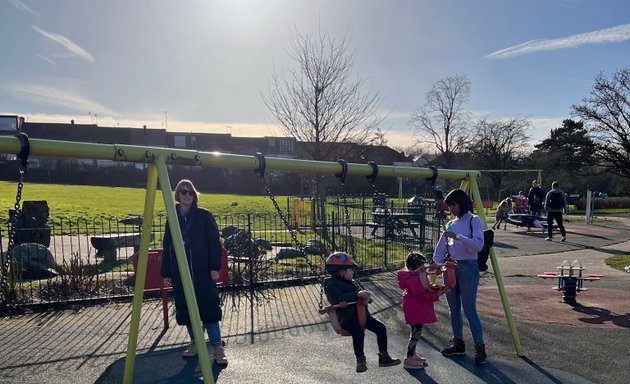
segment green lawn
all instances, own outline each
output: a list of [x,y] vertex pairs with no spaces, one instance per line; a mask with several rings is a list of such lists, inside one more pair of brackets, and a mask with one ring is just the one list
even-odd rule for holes
[[605,263],[613,268],[623,271],[625,266],[630,265],[630,255],[628,254],[625,254],[621,255],[616,255],[607,259]]
[[[127,216],[142,215],[144,209],[145,189],[136,188],[85,186],[47,184],[25,183],[22,194],[22,201],[29,200],[47,200],[51,218],[65,217],[74,220],[80,217],[91,219],[101,216],[123,218]],[[199,201],[199,205],[210,210],[216,216],[237,214],[258,213],[276,213],[273,205],[268,197],[262,196],[248,196],[220,194],[201,194]],[[16,183],[0,181],[0,221],[6,221],[8,217],[8,209],[15,207]],[[155,214],[165,213],[161,191],[157,192],[155,204]],[[277,199],[282,209],[286,209],[286,196],[278,196]]]

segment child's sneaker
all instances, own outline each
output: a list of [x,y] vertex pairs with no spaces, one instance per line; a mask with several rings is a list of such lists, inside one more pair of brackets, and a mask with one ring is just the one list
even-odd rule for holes
[[423,356],[414,355],[412,358],[416,359],[424,363],[426,363],[426,358],[422,357]]
[[388,367],[397,365],[401,363],[401,359],[393,359],[389,356],[388,352],[381,352],[383,353],[379,353],[379,367]]
[[184,358],[188,358],[196,356],[197,354],[196,348],[194,340],[190,342],[184,351],[182,355]]
[[409,369],[423,369],[425,364],[424,361],[420,360],[417,356],[411,356],[413,357],[409,357],[405,358],[403,364],[404,368]]
[[356,372],[359,373],[366,372],[368,368],[367,369],[366,357],[364,356],[362,357],[358,357],[357,359]]
[[228,365],[228,361],[226,356],[225,353],[225,349],[221,346],[214,348],[214,361],[219,365]]

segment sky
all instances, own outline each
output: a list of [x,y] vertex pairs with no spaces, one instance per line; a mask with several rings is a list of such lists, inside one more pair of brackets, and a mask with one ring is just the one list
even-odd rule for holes
[[366,81],[362,92],[380,94],[379,112],[386,116],[382,126],[389,146],[406,149],[416,139],[409,124],[411,114],[425,103],[425,95],[439,79],[464,74],[471,83],[470,101],[465,105],[475,117],[492,119],[527,118],[533,125],[528,133],[534,143],[549,136],[550,129],[560,127],[563,119],[571,118],[571,107],[587,97],[599,73],[611,77],[617,70],[630,66],[630,1],[624,0],[307,0],[119,0],[97,1],[73,0],[0,0],[0,114],[17,114],[32,122],[78,123],[105,126],[165,128],[170,131],[230,133],[235,136],[279,136],[284,135],[264,103],[273,73],[286,73],[296,66],[289,53],[291,32],[297,29],[302,35],[328,34],[336,40],[347,39],[355,57],[353,75]]

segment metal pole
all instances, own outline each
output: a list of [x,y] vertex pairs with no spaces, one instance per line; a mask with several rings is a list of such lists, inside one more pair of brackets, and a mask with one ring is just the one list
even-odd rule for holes
[[148,258],[148,249],[149,247],[157,184],[157,169],[155,165],[151,164],[148,171],[147,184],[145,199],[143,220],[140,245],[135,280],[134,294],[128,343],[123,379],[123,383],[128,384],[132,384],[135,364],[135,355],[137,348],[137,341],[139,330],[139,325],[143,300]]
[[[153,163],[159,156],[166,164],[175,164],[224,168],[241,168],[254,170],[258,168],[258,160],[255,156],[230,154],[169,148],[112,144],[101,144],[39,139],[30,139],[30,155],[70,158],[102,159],[106,160],[145,163]],[[266,169],[325,174],[337,174],[342,172],[342,165],[335,161],[321,161],[266,157]],[[381,165],[379,169],[379,177],[408,177],[420,179],[425,179],[433,175],[433,171],[427,168]],[[0,153],[19,153],[21,146],[18,138],[11,136],[0,136]],[[440,169],[439,174],[441,179],[452,180],[459,180],[470,175],[480,176],[480,171]],[[348,163],[348,176],[368,176],[372,174],[373,170],[370,164]]]
[[[495,254],[494,247],[491,247],[489,254],[496,281],[507,322],[509,328],[516,354],[519,356],[524,356],[518,334],[512,315],[499,266],[498,261]],[[476,180],[476,176],[471,176],[469,179],[462,181],[462,189],[467,191],[470,186],[470,191],[473,197],[475,208],[478,213],[483,225],[483,229],[487,229],[487,225],[481,197]]]

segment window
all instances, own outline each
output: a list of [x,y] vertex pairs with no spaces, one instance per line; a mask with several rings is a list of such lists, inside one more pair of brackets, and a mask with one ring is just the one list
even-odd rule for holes
[[182,135],[176,135],[172,138],[174,138],[174,147],[179,148],[186,148],[186,136]]

